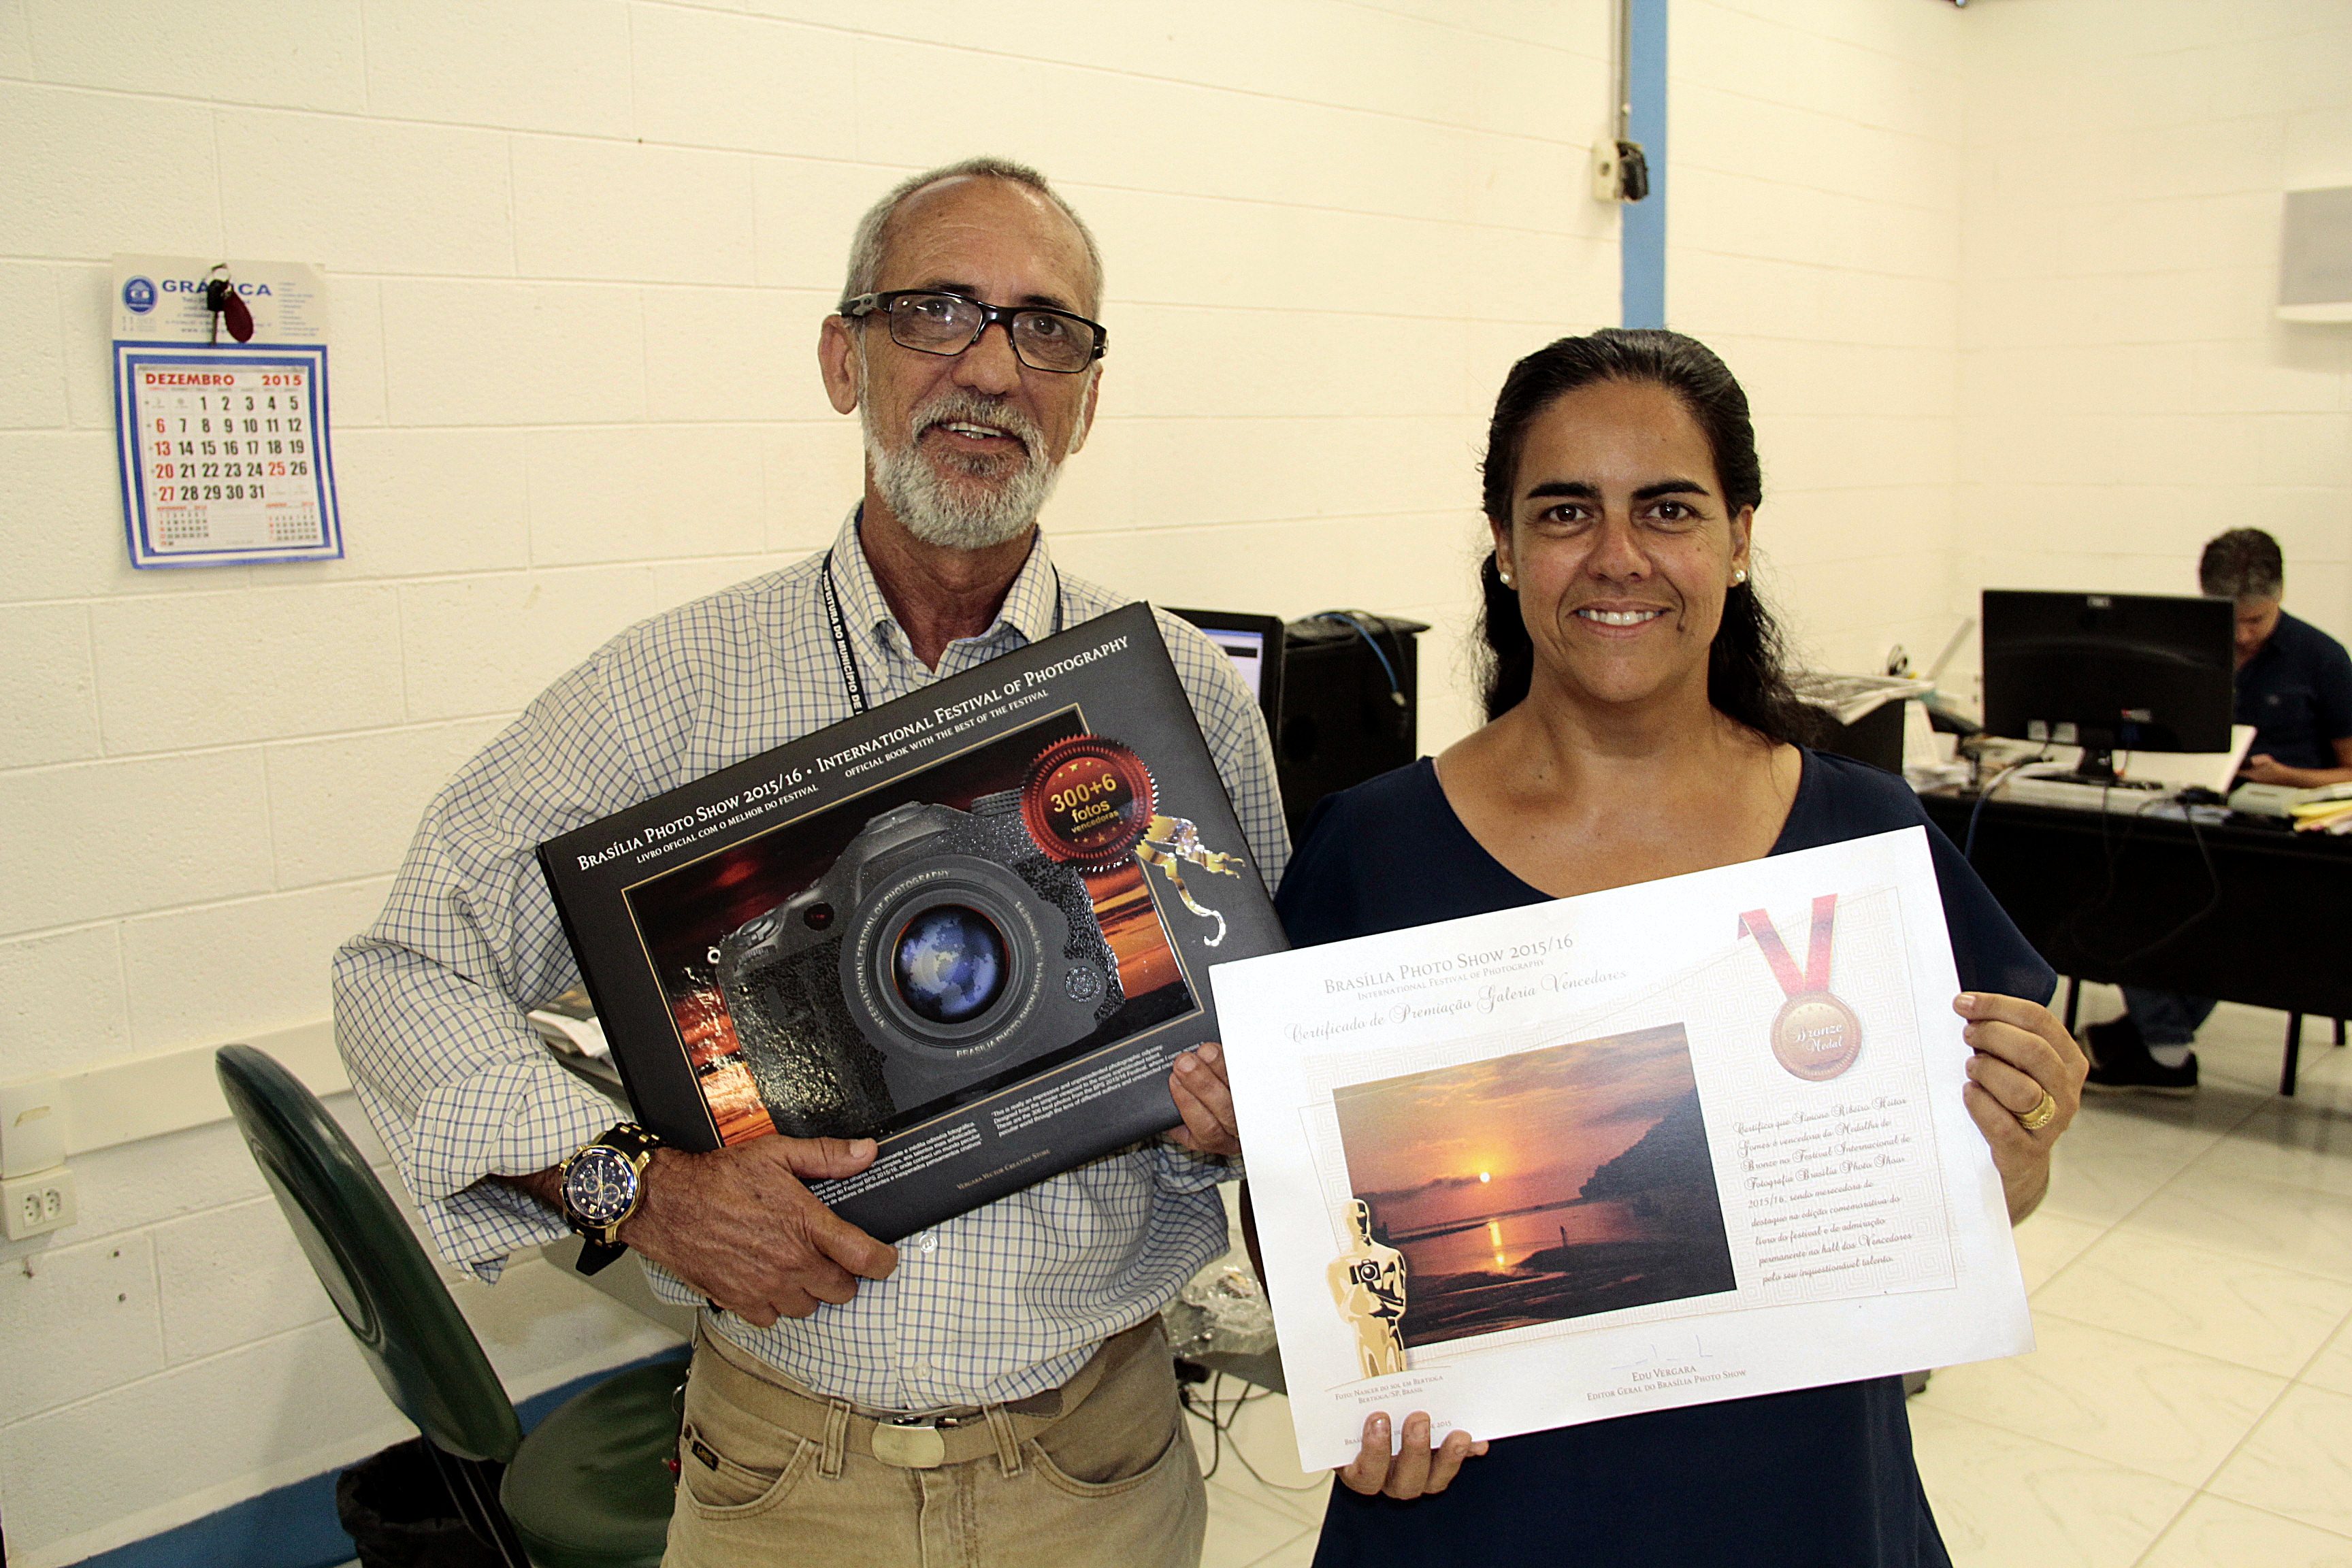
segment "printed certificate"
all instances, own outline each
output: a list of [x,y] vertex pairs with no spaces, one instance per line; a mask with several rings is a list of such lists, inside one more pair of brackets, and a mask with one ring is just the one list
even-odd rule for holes
[[1428,1410],[1436,1437],[1459,1426],[1486,1439],[1641,1412],[2006,1356],[2032,1349],[2030,1321],[1998,1173],[1962,1100],[1968,1047],[1951,1001],[1959,989],[1923,827],[1586,896],[1216,966],[1212,973],[1303,1467],[1347,1463],[1370,1411]]

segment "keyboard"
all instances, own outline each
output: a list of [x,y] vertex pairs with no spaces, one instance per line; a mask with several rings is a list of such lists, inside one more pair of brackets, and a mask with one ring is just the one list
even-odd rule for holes
[[2063,777],[2015,776],[2001,784],[1995,799],[2092,812],[2136,815],[2168,798],[2171,787],[2153,781],[2119,780],[2107,785]]

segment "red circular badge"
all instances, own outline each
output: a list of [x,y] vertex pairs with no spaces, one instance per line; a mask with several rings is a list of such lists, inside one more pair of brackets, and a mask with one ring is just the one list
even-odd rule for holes
[[1029,834],[1049,858],[1087,870],[1106,870],[1129,853],[1143,836],[1156,809],[1156,789],[1148,766],[1125,744],[1093,735],[1079,735],[1054,743],[1032,763],[1022,794],[1022,816]]

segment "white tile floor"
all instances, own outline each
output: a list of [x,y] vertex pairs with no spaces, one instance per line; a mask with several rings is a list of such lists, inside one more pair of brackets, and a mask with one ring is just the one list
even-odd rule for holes
[[[2283,1016],[2224,1005],[2198,1044],[2204,1088],[2190,1100],[2095,1097],[2061,1147],[2051,1198],[2018,1233],[2041,1348],[2014,1361],[1945,1370],[1910,1406],[1921,1471],[1958,1568],[2280,1568],[2352,1563],[2352,1050],[2332,1049],[2326,1020],[2306,1020],[2302,1089],[2293,1101],[2276,1097]],[[1283,1402],[1270,1396],[1244,1408],[1210,1485],[1211,1516],[1203,1568],[1301,1568],[1311,1560],[1325,1483],[1297,1472]],[[2084,1021],[2118,1010],[2113,992],[2086,993]],[[1208,1432],[1196,1421],[1193,1432],[1208,1464]]]
[[[1202,1467],[1208,1472],[1209,1521],[1202,1568],[1234,1568],[1263,1564],[1266,1568],[1306,1568],[1312,1558],[1329,1483],[1328,1472],[1301,1473],[1284,1399],[1261,1391],[1240,1406],[1220,1445],[1201,1419],[1192,1421],[1192,1432]],[[1227,1378],[1220,1408],[1233,1412],[1237,1385]]]

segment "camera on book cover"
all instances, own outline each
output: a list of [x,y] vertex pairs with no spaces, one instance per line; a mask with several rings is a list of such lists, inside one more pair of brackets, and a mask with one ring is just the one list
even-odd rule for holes
[[1078,1042],[1108,1019],[1124,1001],[1116,963],[1080,875],[1042,854],[1023,822],[1016,790],[976,799],[969,812],[924,802],[899,805],[871,819],[817,882],[730,933],[721,942],[719,978],[748,1066],[782,1131],[800,1137],[866,1135],[894,1116]]

